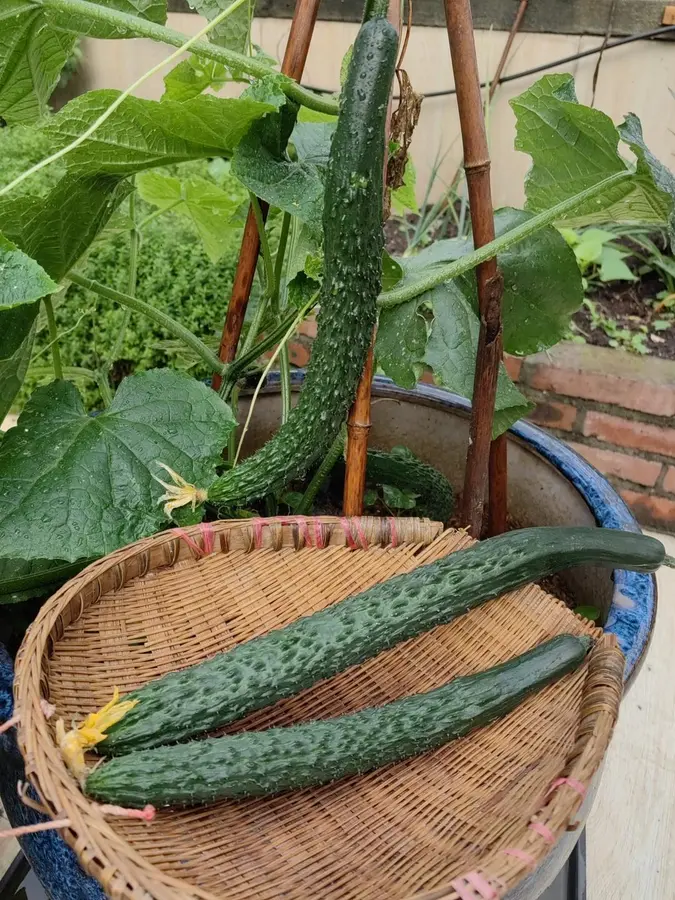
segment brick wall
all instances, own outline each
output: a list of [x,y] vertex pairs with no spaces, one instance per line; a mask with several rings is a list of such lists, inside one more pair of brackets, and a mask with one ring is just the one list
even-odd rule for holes
[[531,415],[532,421],[554,432],[609,478],[642,523],[675,532],[675,362],[648,357],[639,357],[622,351],[579,344],[563,343],[549,351],[521,360],[507,359],[507,367],[523,392],[538,405]]
[[[563,342],[550,351],[522,359],[506,358],[507,369],[522,391],[538,405],[529,418],[566,441],[611,481],[643,524],[675,532],[675,362],[633,355],[619,350]],[[304,367],[309,359],[312,339],[316,332],[316,322],[310,320],[303,323],[299,334],[289,348],[291,363]]]

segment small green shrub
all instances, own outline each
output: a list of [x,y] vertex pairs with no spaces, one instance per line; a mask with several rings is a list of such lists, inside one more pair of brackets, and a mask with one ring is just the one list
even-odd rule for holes
[[[197,335],[216,346],[221,332],[236,266],[240,234],[233,232],[232,247],[216,265],[209,261],[195,232],[178,217],[168,214],[148,224],[143,233],[139,254],[137,296],[177,319]],[[110,354],[124,316],[124,309],[72,284],[55,311],[64,365],[96,369]],[[132,314],[119,357],[114,363],[112,374],[114,383],[132,372],[168,364],[181,364],[167,345],[167,334],[157,325],[140,314]],[[94,246],[82,268],[86,276],[121,291],[127,290],[129,251],[129,236],[123,233]],[[42,327],[38,335],[33,359],[35,364],[43,366],[50,364],[47,327]],[[100,393],[92,381],[85,380],[78,384],[88,406],[100,406]],[[23,391],[23,399],[42,381],[29,374]],[[205,379],[210,373],[196,366],[190,371]]]

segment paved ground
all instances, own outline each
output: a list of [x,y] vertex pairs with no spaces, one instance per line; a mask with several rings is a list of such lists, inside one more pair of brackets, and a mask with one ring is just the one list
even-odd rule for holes
[[[601,787],[588,824],[588,900],[671,900],[675,893],[675,570],[661,569],[658,576],[659,598],[656,628],[647,658],[637,679],[622,703],[620,718],[607,757]],[[667,552],[675,557],[675,537],[656,535],[667,544]]]

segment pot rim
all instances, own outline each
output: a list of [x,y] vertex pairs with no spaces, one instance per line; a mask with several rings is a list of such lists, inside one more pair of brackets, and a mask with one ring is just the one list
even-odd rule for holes
[[[562,441],[526,420],[518,420],[508,432],[545,459],[569,481],[583,498],[599,526],[637,533],[641,533],[641,528],[625,502],[600,472]],[[630,683],[637,674],[646,654],[652,635],[656,613],[657,591],[655,575],[616,569],[611,573],[615,584],[604,630],[615,635],[626,660],[624,674],[625,683]],[[401,388],[387,377],[376,375],[373,380],[373,390],[394,397],[410,400],[417,398],[429,404],[457,412],[470,413],[471,401],[443,388],[420,382],[412,389]],[[305,373],[304,369],[294,369],[291,374],[292,384],[299,387],[303,382]],[[272,390],[279,384],[278,372],[270,372],[265,385]]]

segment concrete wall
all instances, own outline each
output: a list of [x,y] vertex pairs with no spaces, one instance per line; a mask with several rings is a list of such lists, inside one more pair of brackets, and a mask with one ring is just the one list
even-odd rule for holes
[[[602,59],[596,94],[596,105],[618,122],[628,110],[641,117],[648,147],[669,167],[675,170],[675,97],[668,91],[675,88],[675,42],[654,42],[640,41],[607,52]],[[515,120],[507,100],[523,91],[540,75],[504,84],[497,92],[489,117],[495,205],[523,205],[523,178],[529,165],[528,157],[513,150]],[[451,179],[461,158],[455,97],[427,98],[412,146],[421,196],[436,159],[442,159],[435,195],[441,192],[443,183]],[[87,89],[108,87],[123,89],[169,53],[171,48],[145,40],[121,41],[97,41],[89,39],[85,43],[85,82]],[[453,83],[447,38],[444,28],[417,27],[413,28],[405,63],[415,89],[421,93],[449,88]],[[333,89],[337,87],[340,62],[358,29],[357,24],[320,21],[317,25],[303,83]],[[598,44],[599,37],[527,33],[517,36],[505,74],[530,68]],[[254,42],[281,59],[290,26],[289,19],[257,19],[254,24]],[[504,31],[478,31],[476,38],[481,75],[486,79],[493,73],[508,35]],[[570,72],[576,76],[579,101],[590,103],[596,55],[555,70]],[[193,34],[204,24],[202,18],[191,14],[172,13],[168,24],[187,34]],[[142,97],[157,99],[163,91],[162,72],[145,83],[137,92]]]

